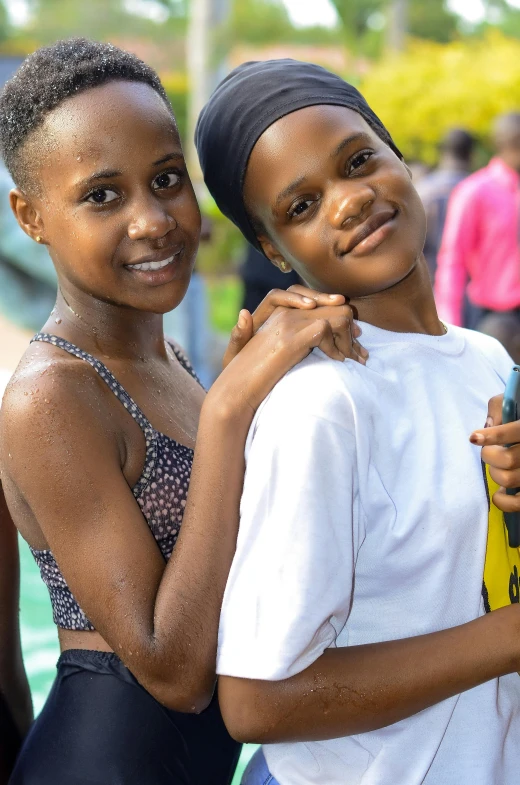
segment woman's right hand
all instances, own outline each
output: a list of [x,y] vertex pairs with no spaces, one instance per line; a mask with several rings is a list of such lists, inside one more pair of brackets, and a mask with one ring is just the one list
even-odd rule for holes
[[[263,326],[272,314],[283,309],[300,309],[309,323],[316,320],[327,319],[331,327],[335,346],[342,355],[364,364],[369,354],[357,341],[362,331],[354,321],[352,310],[345,303],[345,296],[336,294],[325,294],[301,285],[293,285],[287,290],[273,289],[263,300],[253,314],[244,309],[240,312],[238,322],[232,331],[223,362],[224,369]],[[334,350],[330,353],[328,343],[320,348],[333,359],[337,359],[337,354]]]
[[[204,404],[206,410],[214,406],[230,415],[232,411],[239,417],[246,413],[251,416],[280,379],[315,348],[319,348],[331,358],[341,362],[353,355],[352,344],[352,309],[344,304],[315,305],[310,309],[298,307],[276,306],[258,330],[232,358],[211,388]],[[242,310],[237,328],[247,334],[253,332],[252,315]],[[366,350],[361,350],[365,356],[355,353],[357,361],[365,363]],[[331,296],[314,293],[318,298],[327,298],[331,303]]]

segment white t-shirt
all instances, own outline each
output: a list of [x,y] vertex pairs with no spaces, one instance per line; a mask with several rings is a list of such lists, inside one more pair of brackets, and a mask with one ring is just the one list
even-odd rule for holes
[[[366,368],[349,360],[338,364],[317,350],[284,377],[258,411],[250,430],[246,447],[247,468],[244,485],[237,550],[224,598],[219,636],[218,674],[277,681],[304,670],[328,648],[412,637],[462,624],[485,613],[482,591],[488,522],[488,504],[479,449],[468,441],[473,429],[484,427],[489,397],[502,392],[513,361],[494,339],[452,326],[444,337],[391,333],[363,323],[363,343],[371,354]],[[520,777],[520,677],[514,673],[457,696],[383,729],[323,742],[269,744],[263,749],[272,775],[283,785],[510,785]]]

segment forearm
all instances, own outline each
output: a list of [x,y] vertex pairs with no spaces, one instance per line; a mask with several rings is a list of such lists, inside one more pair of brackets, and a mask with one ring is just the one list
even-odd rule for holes
[[366,732],[395,723],[439,702],[487,681],[518,669],[520,648],[520,607],[510,606],[464,625],[440,632],[397,641],[327,650],[312,666],[290,679],[274,682],[221,678],[220,683],[221,706],[227,726],[233,736],[242,741],[262,743],[321,740]]
[[[181,532],[158,591],[154,611],[152,657],[145,666],[151,677],[146,686],[165,702],[187,711],[198,711],[208,703],[214,688],[217,639],[220,610],[227,579],[235,550],[239,519],[239,507],[244,474],[244,445],[253,412],[240,416],[221,411],[208,400],[202,409],[189,492]],[[132,664],[130,655],[127,659],[130,668]]]

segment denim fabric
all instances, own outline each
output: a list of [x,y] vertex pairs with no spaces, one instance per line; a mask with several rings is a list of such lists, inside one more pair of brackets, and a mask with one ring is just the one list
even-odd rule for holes
[[270,774],[265,758],[261,749],[259,749],[251,759],[245,771],[241,781],[241,785],[279,785],[278,781]]

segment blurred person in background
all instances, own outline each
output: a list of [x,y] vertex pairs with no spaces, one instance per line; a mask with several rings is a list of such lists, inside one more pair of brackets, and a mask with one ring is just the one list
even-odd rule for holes
[[445,136],[440,146],[440,159],[437,168],[425,176],[417,183],[416,187],[424,205],[427,219],[427,231],[424,251],[430,272],[431,279],[434,280],[437,263],[437,257],[441,243],[449,198],[453,190],[470,172],[475,143],[474,137],[464,129],[458,128],[453,128]]
[[[0,785],[7,785],[8,780],[24,737],[28,730],[33,718],[33,713],[29,687],[22,659],[19,625],[19,587],[20,581],[17,533],[8,510],[0,482]],[[7,371],[0,369],[0,401],[10,375]]]
[[[487,166],[472,174],[456,187],[449,202],[435,281],[435,293],[440,317],[455,324],[480,330],[499,338],[516,362],[520,361],[517,343],[520,326],[520,220],[520,112],[513,112],[499,116],[496,121],[493,136],[496,153]],[[468,308],[463,307],[467,284]]]
[[242,308],[253,312],[272,289],[286,289],[295,284],[301,283],[299,276],[292,269],[284,273],[269,262],[265,256],[248,243],[245,259],[240,269],[240,274],[244,289]]

